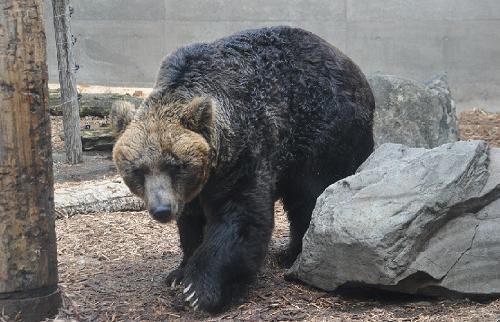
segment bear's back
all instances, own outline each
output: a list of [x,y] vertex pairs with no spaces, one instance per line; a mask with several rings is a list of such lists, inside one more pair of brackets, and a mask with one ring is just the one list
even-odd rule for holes
[[162,63],[155,88],[167,95],[189,99],[195,96],[206,95],[216,98],[225,115],[229,115],[230,131],[238,134],[226,148],[240,151],[224,151],[225,154],[236,155],[244,153],[271,158],[271,162],[279,165],[312,155],[328,146],[343,147],[347,136],[356,135],[356,131],[370,132],[374,106],[374,99],[367,81],[357,66],[337,49],[316,35],[298,28],[284,27],[272,27],[244,31],[209,43],[195,44],[180,48],[166,58]]
[[165,58],[161,65],[155,87],[166,91],[183,90],[191,91],[195,89],[208,91],[213,96],[212,89],[223,88],[230,91],[237,90],[240,86],[249,96],[253,86],[259,86],[258,90],[280,86],[289,89],[298,88],[303,89],[309,85],[323,81],[322,87],[328,88],[332,85],[330,80],[335,72],[345,72],[347,68],[356,69],[355,65],[337,49],[319,37],[303,29],[281,26],[244,31],[209,43],[199,43],[181,47]]

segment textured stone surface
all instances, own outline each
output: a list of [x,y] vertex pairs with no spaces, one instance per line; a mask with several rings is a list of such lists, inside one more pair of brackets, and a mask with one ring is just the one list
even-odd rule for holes
[[135,211],[139,211],[145,209],[142,200],[132,194],[124,183],[118,178],[113,180],[105,180],[85,182],[77,186],[56,189],[54,195],[56,212],[59,217],[63,216],[67,217],[77,214],[104,212]]
[[425,85],[418,84],[412,81],[393,76],[376,74],[368,77],[371,86],[375,97],[376,107],[374,118],[374,133],[376,146],[386,143],[398,143],[413,147],[420,147],[431,148],[446,143],[458,141],[458,129],[455,105],[452,99],[445,75],[440,75],[435,77]]
[[500,149],[491,149],[482,141],[448,143],[435,149],[410,148],[397,144],[384,144],[361,166],[357,173],[328,187],[318,199],[310,226],[304,238],[302,253],[289,271],[288,275],[325,290],[333,290],[342,285],[366,285],[414,294],[439,295],[500,295],[500,289],[500,179]]

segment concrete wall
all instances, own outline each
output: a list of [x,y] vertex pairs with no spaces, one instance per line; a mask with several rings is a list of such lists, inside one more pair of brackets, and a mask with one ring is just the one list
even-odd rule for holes
[[[453,93],[461,108],[479,107],[491,110],[500,110],[500,1],[494,0],[239,0],[72,0],[75,11],[72,20],[73,33],[78,39],[75,49],[76,60],[80,67],[77,77],[80,83],[108,85],[137,86],[151,86],[162,57],[177,47],[193,42],[212,40],[243,29],[281,24],[299,26],[316,33],[338,47],[356,61],[366,73],[379,71],[424,81],[437,72],[447,72]],[[50,1],[45,0],[50,79],[57,83],[57,68]]]

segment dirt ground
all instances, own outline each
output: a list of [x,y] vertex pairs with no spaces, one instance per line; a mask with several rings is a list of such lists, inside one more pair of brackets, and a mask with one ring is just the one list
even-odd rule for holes
[[[59,135],[63,130],[62,117],[52,115],[51,120],[52,144],[54,161],[53,166],[55,185],[56,188],[62,185],[66,185],[81,181],[100,179],[116,175],[116,170],[112,161],[111,154],[109,151],[88,151],[84,152],[83,159],[84,162],[76,165],[70,165],[65,162],[66,159],[64,151],[64,142]],[[95,117],[85,117],[80,120],[81,128],[89,127],[92,129],[97,129],[103,124],[109,124],[109,120]]]
[[[211,316],[190,310],[181,300],[180,289],[172,289],[163,282],[166,274],[180,262],[181,256],[175,224],[162,225],[154,221],[144,212],[82,215],[56,221],[60,286],[62,290],[64,305],[55,321],[142,321],[197,320],[216,321],[220,320],[275,321],[305,320],[312,321],[500,321],[500,300],[488,302],[476,302],[465,299],[457,300],[444,300],[403,296],[396,294],[382,294],[365,290],[356,294],[348,293],[337,294],[324,292],[302,284],[285,281],[283,277],[284,271],[276,266],[275,256],[286,245],[288,234],[286,218],[278,203],[276,210],[276,225],[269,255],[256,283],[251,287],[247,298],[227,312],[216,316]],[[75,185],[84,180],[93,180],[116,175],[109,153],[85,153],[86,162],[82,165],[70,166],[64,164],[63,145],[55,135],[53,140],[55,161],[54,170],[56,187],[63,185]],[[472,111],[460,114],[460,129],[462,139],[484,139],[494,146],[500,146],[500,115],[490,114],[480,111]],[[61,130],[61,119],[56,117],[52,119],[54,135]],[[97,126],[102,120],[88,120],[82,120],[82,125],[91,123]]]
[[473,110],[475,111],[462,112],[459,116],[459,121],[460,135],[462,140],[486,140],[491,146],[500,147],[500,114],[489,113],[481,110]]

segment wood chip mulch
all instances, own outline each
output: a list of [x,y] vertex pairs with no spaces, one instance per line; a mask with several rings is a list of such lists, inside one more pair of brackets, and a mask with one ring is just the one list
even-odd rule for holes
[[462,112],[459,116],[459,125],[460,135],[462,140],[484,140],[494,147],[500,147],[500,114],[492,113],[477,109],[472,111]]
[[285,281],[283,275],[284,271],[277,267],[275,259],[278,252],[285,245],[287,237],[287,225],[285,216],[278,204],[276,209],[277,217],[273,241],[266,264],[255,285],[251,287],[247,299],[227,312],[216,316],[211,316],[190,310],[181,300],[180,289],[170,289],[164,282],[167,273],[177,265],[181,259],[176,228],[174,224],[161,225],[153,221],[145,212],[83,215],[57,221],[57,235],[60,285],[64,296],[64,305],[55,321],[132,321],[203,320],[207,321],[234,320],[257,321],[261,320],[278,321],[306,320],[313,321],[461,321],[469,320],[494,321],[500,317],[500,302],[480,303],[467,300],[443,301],[394,295],[385,297],[376,295],[358,296],[336,295],[300,284]]

